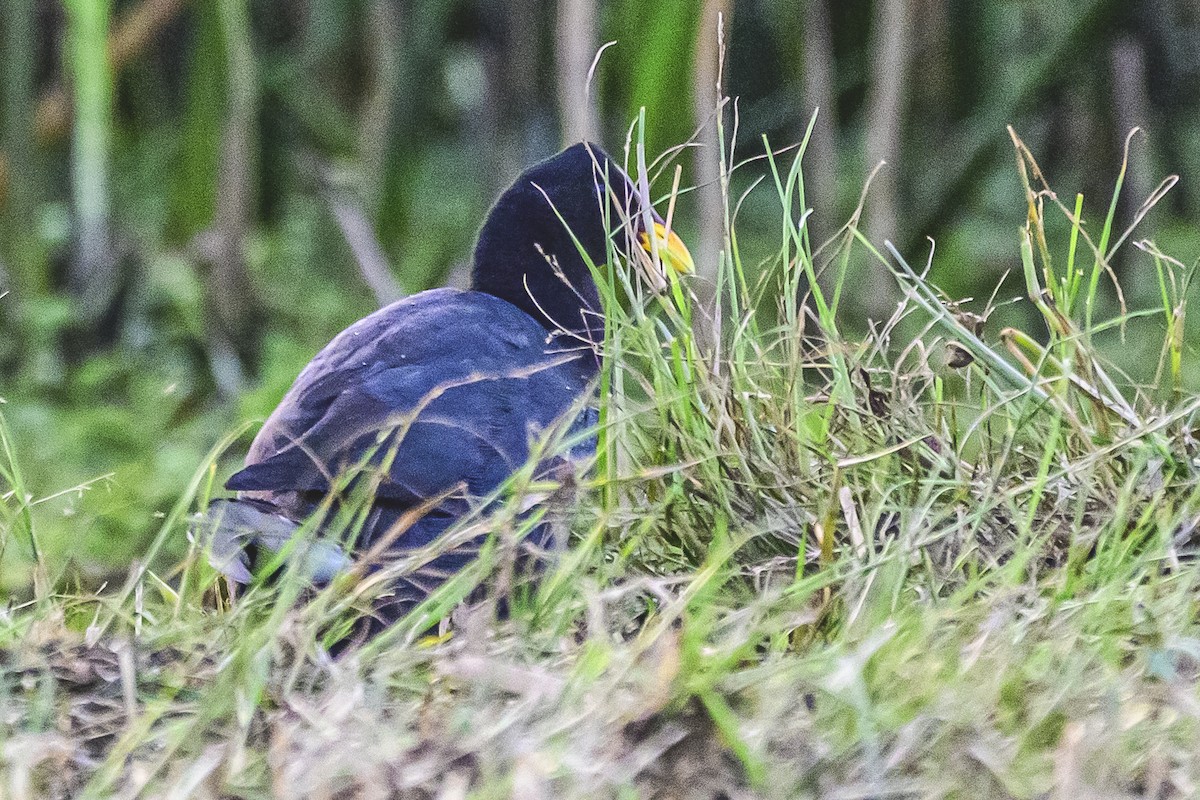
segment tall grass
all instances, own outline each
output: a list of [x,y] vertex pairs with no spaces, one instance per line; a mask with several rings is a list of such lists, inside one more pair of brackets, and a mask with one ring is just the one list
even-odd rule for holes
[[[1028,213],[1011,246],[1043,330],[992,330],[984,323],[992,302],[970,305],[945,296],[894,247],[877,248],[858,231],[858,212],[825,244],[810,240],[801,146],[742,159],[724,142],[725,171],[759,169],[780,210],[780,247],[762,265],[747,264],[737,242],[739,198],[729,198],[716,306],[650,257],[596,267],[607,319],[596,466],[578,477],[575,502],[525,468],[497,493],[492,512],[467,519],[446,540],[391,564],[400,573],[487,532],[479,557],[386,634],[333,660],[323,646],[382,586],[360,572],[313,594],[293,564],[274,564],[230,606],[198,546],[178,565],[140,564],[122,590],[85,598],[62,591],[50,601],[7,615],[6,722],[1,760],[14,796],[423,796],[982,797],[1187,796],[1200,778],[1196,756],[1200,635],[1195,618],[1194,534],[1200,502],[1192,427],[1200,403],[1179,388],[1190,354],[1178,342],[1192,272],[1146,241],[1136,242],[1158,277],[1162,307],[1122,310],[1105,319],[1083,264],[1104,265],[1131,236],[1112,236],[1112,216],[1093,238],[1079,202],[1060,206],[1025,145],[1013,136],[1026,192],[1013,203]],[[896,281],[901,302],[864,340],[849,339],[838,324],[850,264],[867,258]],[[1159,385],[1130,388],[1105,359],[1105,341],[1120,334],[1162,339]],[[518,581],[524,536],[539,522],[571,526],[571,544],[533,585]],[[36,524],[12,456],[3,463],[6,541]],[[673,165],[643,160],[639,126],[628,146],[630,175],[665,177],[643,191],[674,204]],[[183,535],[185,509],[212,493],[216,449],[164,522],[162,537]],[[573,444],[562,430],[544,445],[552,452]]]

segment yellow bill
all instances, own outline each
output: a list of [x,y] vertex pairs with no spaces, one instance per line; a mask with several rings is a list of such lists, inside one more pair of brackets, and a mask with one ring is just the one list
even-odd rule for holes
[[681,239],[672,231],[668,231],[662,223],[653,221],[653,233],[656,241],[652,244],[650,236],[644,231],[639,234],[639,241],[641,245],[648,253],[653,254],[656,244],[659,257],[663,263],[679,274],[689,274],[695,271],[695,265],[692,257],[688,249]]

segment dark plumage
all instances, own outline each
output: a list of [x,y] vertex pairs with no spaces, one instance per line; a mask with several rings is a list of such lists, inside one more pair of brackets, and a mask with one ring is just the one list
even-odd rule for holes
[[[420,547],[436,539],[480,497],[490,494],[530,458],[531,444],[557,424],[588,428],[595,420],[585,401],[598,368],[598,350],[604,329],[598,292],[578,247],[597,265],[607,262],[609,236],[621,252],[627,243],[619,222],[633,203],[629,179],[598,147],[579,144],[529,169],[496,201],[478,237],[471,290],[437,289],[406,298],[366,317],[343,331],[309,363],[256,437],[242,469],[225,486],[240,493],[239,500],[217,502],[208,513],[228,520],[215,522],[214,552],[232,579],[249,579],[241,549],[248,543],[276,551],[286,539],[289,522],[297,524],[318,509],[336,477],[363,464],[386,467],[356,546],[367,547],[388,531],[406,511],[433,498],[430,510],[395,541],[394,548]],[[446,555],[396,587],[387,618],[399,614],[469,557],[468,551]],[[311,572],[321,581],[348,562],[338,550],[323,551]],[[690,264],[681,242],[665,233],[656,214],[654,228],[661,249]],[[532,535],[534,545],[547,546],[549,533],[545,525]],[[615,206],[603,213],[606,177]],[[594,439],[575,448],[574,456],[594,450]],[[543,472],[563,462],[539,464]]]

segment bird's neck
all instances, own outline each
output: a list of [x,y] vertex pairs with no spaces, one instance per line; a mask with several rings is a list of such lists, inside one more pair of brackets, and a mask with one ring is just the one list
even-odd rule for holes
[[524,311],[536,320],[565,347],[597,347],[604,339],[604,320],[598,291],[587,267],[575,251],[566,256],[551,253],[532,244],[524,244],[530,252],[523,252],[511,241],[493,241],[482,233],[475,255],[472,289],[494,295]]

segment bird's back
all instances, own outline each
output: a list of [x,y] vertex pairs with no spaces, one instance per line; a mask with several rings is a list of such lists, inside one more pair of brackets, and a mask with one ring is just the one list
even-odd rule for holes
[[[578,412],[596,367],[592,350],[578,351],[570,341],[548,341],[547,329],[511,304],[480,292],[443,289],[423,292],[382,309],[344,330],[309,363],[256,437],[243,469],[229,480],[227,487],[271,503],[298,520],[308,515],[346,472],[364,467],[379,473],[374,520],[361,534],[359,545],[367,544],[404,510],[461,486],[466,490],[444,500],[430,516],[450,520],[466,509],[471,498],[489,494],[529,459],[533,441],[572,410]],[[419,539],[435,538],[446,526],[437,522],[423,535],[414,530]],[[409,540],[400,544],[426,544]]]

